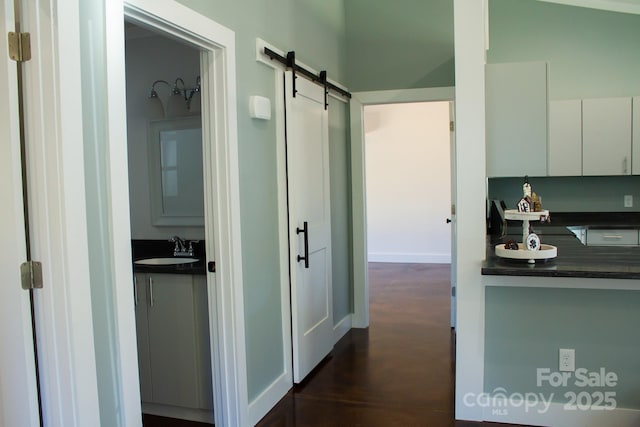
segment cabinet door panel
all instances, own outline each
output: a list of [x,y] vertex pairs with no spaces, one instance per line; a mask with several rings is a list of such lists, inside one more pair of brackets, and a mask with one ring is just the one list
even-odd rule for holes
[[547,119],[548,113],[547,64],[543,62],[524,62],[520,63],[488,64],[486,68],[486,152],[487,177],[531,176],[547,176]]
[[578,176],[582,175],[582,103],[580,99],[572,100],[551,101],[549,104],[549,149],[548,158],[549,176]]
[[197,343],[198,372],[197,383],[199,399],[199,409],[213,410],[213,399],[212,366],[210,342],[210,337],[207,283],[207,276],[193,276]]
[[135,316],[136,318],[138,357],[139,375],[141,391],[141,402],[153,402],[151,375],[150,363],[149,342],[147,314],[148,297],[147,292],[147,288],[148,284],[146,274],[142,273],[135,273],[134,279]]
[[193,408],[198,408],[196,340],[195,327],[193,281],[192,277],[187,275],[150,274],[148,320],[149,328],[149,344],[151,356],[151,367],[153,398],[154,403]]
[[631,171],[631,98],[604,98],[600,99],[583,99],[583,175],[629,175]]

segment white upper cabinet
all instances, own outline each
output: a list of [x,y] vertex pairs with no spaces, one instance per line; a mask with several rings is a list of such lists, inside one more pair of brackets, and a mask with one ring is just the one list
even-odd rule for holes
[[640,175],[640,95],[633,98],[632,112],[633,110],[632,135],[632,174],[636,175]]
[[549,135],[548,170],[549,176],[578,176],[582,175],[582,103],[580,99],[574,99],[572,100],[566,100],[550,101],[549,106]]
[[547,176],[547,148],[548,84],[547,66],[546,62],[524,62],[516,63],[486,64],[486,164],[488,177]]
[[631,98],[604,98],[600,99],[583,99],[583,175],[629,175],[631,171],[631,121],[632,117]]

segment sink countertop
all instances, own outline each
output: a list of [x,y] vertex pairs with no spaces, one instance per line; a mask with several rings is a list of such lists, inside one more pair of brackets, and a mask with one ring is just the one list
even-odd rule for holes
[[[495,254],[495,246],[505,240],[497,236],[487,236],[486,257],[481,270],[483,275],[560,277],[604,278],[621,279],[640,279],[640,247],[600,246],[585,246],[564,226],[540,224],[532,224],[533,231],[539,235],[542,243],[557,246],[558,254],[556,258],[543,261],[538,260],[533,266],[525,261],[499,258]],[[521,227],[509,224],[509,234],[505,239],[521,240]],[[588,220],[590,224],[578,223],[574,221],[570,225],[590,225],[600,227],[606,223],[593,224],[594,220]],[[640,226],[637,222],[633,228]]]
[[[194,245],[194,257],[200,260],[189,264],[161,265],[143,265],[133,264],[133,268],[134,272],[148,273],[171,274],[206,275],[206,256],[204,246],[204,240],[200,240],[200,242]],[[153,258],[172,257],[173,253],[174,243],[164,240],[156,240],[136,239],[132,241],[132,251],[133,261],[141,259]]]

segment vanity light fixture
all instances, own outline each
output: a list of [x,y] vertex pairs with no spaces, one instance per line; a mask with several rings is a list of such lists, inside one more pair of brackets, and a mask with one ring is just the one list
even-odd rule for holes
[[162,101],[158,95],[155,86],[161,83],[171,88],[170,83],[164,80],[157,80],[153,82],[149,95],[147,105],[147,117],[150,119],[158,119],[166,117],[182,116],[192,113],[198,113],[201,111],[200,100],[200,93],[201,89],[200,76],[197,76],[194,87],[186,87],[184,80],[180,77],[176,78],[170,95],[168,99],[166,111]]

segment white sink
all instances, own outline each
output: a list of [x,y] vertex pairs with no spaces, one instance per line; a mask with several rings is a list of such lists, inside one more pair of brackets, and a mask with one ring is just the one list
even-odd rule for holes
[[199,258],[179,257],[161,257],[157,258],[152,258],[142,259],[134,261],[134,264],[138,265],[159,266],[166,265],[189,264],[199,261]]

